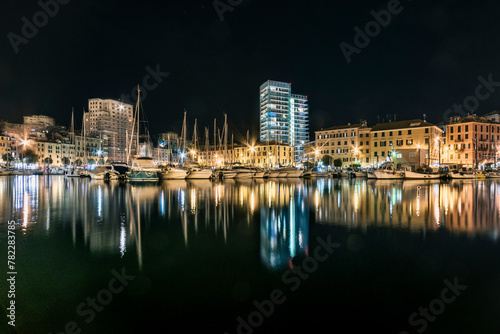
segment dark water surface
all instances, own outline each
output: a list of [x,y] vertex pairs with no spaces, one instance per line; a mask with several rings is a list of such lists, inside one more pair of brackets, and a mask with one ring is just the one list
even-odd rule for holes
[[0,332],[18,333],[251,333],[500,333],[500,249],[499,245],[500,181],[389,181],[320,179],[316,180],[253,180],[241,182],[169,181],[150,185],[95,181],[88,179],[66,179],[62,176],[9,176],[0,178],[0,236],[2,277],[7,277],[7,244],[8,222],[14,220],[16,225],[16,315],[15,328],[7,324],[8,287],[4,278],[0,297],[3,319]]

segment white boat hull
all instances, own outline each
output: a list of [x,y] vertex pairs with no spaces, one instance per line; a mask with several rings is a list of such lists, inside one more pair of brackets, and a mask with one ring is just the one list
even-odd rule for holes
[[184,178],[189,179],[209,179],[212,177],[213,171],[210,169],[203,169],[201,170],[191,170],[187,176]]
[[287,171],[287,176],[285,177],[292,178],[298,178],[302,176],[303,172],[302,170],[294,170],[292,171]]
[[179,169],[170,169],[167,171],[162,173],[162,179],[167,180],[172,179],[170,180],[175,180],[186,179],[188,172],[187,170]]
[[289,173],[285,172],[279,172],[278,177],[287,177],[287,174]]
[[414,172],[409,171],[405,171],[405,178],[408,179],[437,179],[441,178],[441,175],[439,174],[429,174]]
[[270,178],[274,178],[279,177],[279,172],[269,172],[268,177]]
[[475,179],[475,175],[474,174],[464,173],[453,173],[453,172],[448,174],[450,178],[455,179]]
[[248,179],[252,178],[254,173],[250,172],[238,172],[236,176],[235,175],[234,179]]
[[256,172],[255,174],[254,172],[253,178],[264,178],[265,176],[265,172]]
[[404,179],[404,174],[403,174],[400,172],[393,172],[395,173],[389,172],[391,173],[385,172],[375,171],[374,173],[376,177],[376,179]]
[[367,177],[367,173],[363,172],[354,172],[356,178],[365,178]]
[[229,171],[223,171],[222,174],[222,179],[234,179],[238,173],[237,172]]

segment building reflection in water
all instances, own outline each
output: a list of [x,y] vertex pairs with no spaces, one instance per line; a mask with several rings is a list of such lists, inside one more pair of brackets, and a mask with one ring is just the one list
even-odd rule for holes
[[263,184],[260,190],[260,234],[261,242],[260,246],[261,260],[269,269],[277,270],[290,264],[293,258],[302,255],[308,255],[309,211],[307,201],[304,200],[304,185],[301,183],[294,184],[281,181],[271,181]]
[[273,270],[289,265],[292,258],[308,254],[309,217],[319,224],[333,224],[367,231],[368,227],[399,228],[418,234],[441,229],[454,233],[464,233],[468,235],[489,234],[495,241],[498,237],[500,209],[500,182],[471,180],[446,182],[432,181],[403,181],[323,179],[313,180],[261,180],[214,182],[206,180],[194,181],[165,181],[160,184],[135,184],[66,178],[62,176],[0,176],[0,189],[2,196],[0,203],[0,217],[3,222],[14,219],[23,233],[32,236],[69,236],[74,248],[83,247],[96,256],[136,256],[138,264],[142,266],[144,236],[148,234],[152,224],[171,224],[180,227],[185,248],[189,248],[202,230],[227,243],[238,227],[257,227],[260,231],[260,253],[262,264]]
[[452,233],[465,233],[471,235],[488,233],[496,239],[499,227],[500,205],[500,183],[493,181],[460,180],[447,182],[439,181],[394,181],[386,180],[368,181],[334,180],[322,179],[316,181],[312,186],[315,192],[315,196],[309,200],[315,208],[315,222],[325,224],[335,224],[344,225],[349,228],[359,228],[363,230],[370,226],[401,228],[415,232],[424,232],[430,230],[445,229]]

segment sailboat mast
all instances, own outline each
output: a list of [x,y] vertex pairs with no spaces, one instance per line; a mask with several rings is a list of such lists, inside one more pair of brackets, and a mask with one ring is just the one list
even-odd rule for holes
[[137,143],[136,156],[139,157],[139,149],[140,151],[139,144],[139,125],[140,119],[139,115],[140,101],[140,87],[138,84],[137,89],[138,93],[138,97],[136,106],[137,114],[137,133],[136,137]]
[[74,108],[72,108],[71,124],[70,137],[70,144],[75,144],[75,140],[74,135],[75,137],[74,128]]
[[207,165],[208,165],[208,161],[209,147],[209,131],[208,127],[205,127],[205,149],[206,155],[204,156],[208,159],[205,160]]
[[217,135],[216,122],[216,118],[214,118],[214,155],[217,148]]
[[[132,144],[134,141],[134,133],[136,125],[135,119],[139,120],[138,119],[138,109],[140,94],[139,85],[138,87],[138,98],[134,115],[134,122],[132,122],[132,129],[129,143],[128,143],[127,162],[126,160],[127,164],[128,165],[130,158],[130,157],[132,150]],[[137,156],[138,154],[138,145],[137,147]],[[137,145],[138,143],[138,138],[137,140]],[[128,140],[128,136],[127,134],[127,138]],[[138,125],[138,120],[137,123]]]
[[183,129],[183,152],[185,155],[186,149],[186,117],[187,111],[184,111]]
[[195,119],[194,126],[194,131],[193,135],[194,139],[193,142],[194,140],[194,152],[198,151],[197,150],[197,119]]
[[227,114],[225,114],[224,134],[224,162],[225,166],[227,164],[228,156],[227,146],[228,136],[228,129],[227,118]]
[[85,111],[83,108],[83,118],[82,122],[83,122],[82,126],[83,138],[84,158],[84,165],[88,164],[87,163],[87,155],[86,138],[86,129],[85,122],[86,124],[85,115]]

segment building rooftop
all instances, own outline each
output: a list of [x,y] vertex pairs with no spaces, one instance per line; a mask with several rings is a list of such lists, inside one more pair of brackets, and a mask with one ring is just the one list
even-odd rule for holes
[[475,114],[470,115],[463,117],[459,116],[451,117],[450,120],[445,124],[451,124],[464,123],[475,122],[488,123],[499,124],[499,123],[489,119],[484,116],[490,115],[489,116],[493,115],[498,112],[495,111],[487,114],[483,116],[479,116]]
[[366,126],[367,125],[363,123],[353,124],[348,123],[347,125],[334,126],[332,127],[326,128],[322,128],[318,131],[323,131],[338,130],[352,128],[358,128]]
[[417,128],[424,127],[429,127],[436,126],[435,124],[419,119],[414,119],[412,120],[408,120],[392,122],[383,123],[379,123],[373,126],[371,131],[381,131],[395,129]]
[[500,115],[500,111],[495,110],[493,111],[488,113],[482,116],[486,117],[487,116]]

